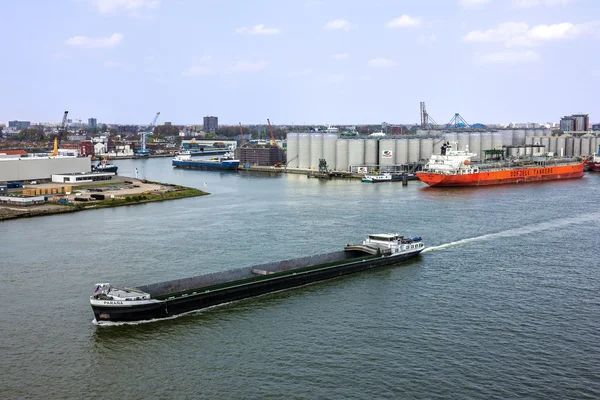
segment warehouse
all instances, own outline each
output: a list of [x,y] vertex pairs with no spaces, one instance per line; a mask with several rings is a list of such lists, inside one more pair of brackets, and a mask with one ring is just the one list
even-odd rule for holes
[[91,157],[11,157],[9,158],[0,158],[0,181],[16,181],[39,180],[50,179],[52,174],[76,173],[87,173],[91,172]]

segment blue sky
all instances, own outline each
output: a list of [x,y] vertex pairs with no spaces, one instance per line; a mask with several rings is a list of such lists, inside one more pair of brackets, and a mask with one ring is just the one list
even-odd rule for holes
[[438,123],[447,123],[457,111],[470,123],[557,122],[562,115],[579,112],[589,113],[593,122],[600,121],[598,94],[600,79],[600,2],[595,0],[372,0],[368,1],[306,0],[238,0],[26,0],[0,2],[3,58],[0,67],[0,122],[14,119],[59,122],[65,109],[74,118],[94,118],[107,123],[149,123],[158,110],[162,120],[180,124],[200,123],[205,115],[218,115],[221,124],[264,124],[269,117],[274,124],[319,124],[408,123],[419,122],[419,101],[425,101],[430,114]]

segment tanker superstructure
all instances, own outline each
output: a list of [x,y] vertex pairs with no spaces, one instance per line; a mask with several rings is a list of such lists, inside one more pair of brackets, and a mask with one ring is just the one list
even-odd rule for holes
[[419,179],[430,186],[442,187],[451,186],[472,186],[491,185],[511,183],[520,183],[561,179],[578,178],[583,177],[585,160],[577,157],[565,158],[556,158],[550,153],[546,153],[518,158],[504,158],[505,149],[485,150],[486,155],[490,155],[496,158],[475,164],[471,160],[477,155],[469,152],[468,147],[464,150],[454,150],[450,143],[446,143],[442,148],[442,154],[432,155],[429,161],[417,175]]

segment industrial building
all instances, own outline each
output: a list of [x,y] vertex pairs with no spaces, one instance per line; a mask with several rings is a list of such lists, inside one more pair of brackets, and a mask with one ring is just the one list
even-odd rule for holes
[[278,146],[273,146],[269,144],[264,145],[254,144],[248,144],[235,150],[235,158],[240,161],[240,165],[263,166],[272,166],[285,163],[285,152]]
[[0,181],[6,181],[10,182],[31,180],[50,179],[53,174],[57,174],[79,172],[91,172],[91,157],[11,157],[9,158],[0,158]]
[[22,121],[14,120],[8,122],[8,128],[18,131],[29,128],[31,124],[30,121]]
[[204,119],[204,132],[210,133],[214,133],[218,132],[218,117],[212,116],[205,116]]
[[481,161],[484,150],[508,147],[510,156],[525,155],[527,145],[541,144],[546,152],[551,152],[559,156],[588,156],[597,151],[600,144],[600,137],[590,132],[578,138],[568,134],[552,137],[549,129],[511,129],[491,132],[452,132],[436,130],[423,130],[409,137],[355,138],[357,139],[340,138],[334,133],[317,133],[311,132],[301,133],[289,132],[287,138],[287,167],[310,170],[319,168],[319,159],[325,159],[329,168],[336,171],[346,171],[362,173],[374,170],[385,171],[405,171],[419,164],[423,164],[434,154],[439,154],[444,142],[456,143],[458,150],[468,150],[477,155],[473,157],[473,161]]
[[564,132],[586,132],[590,130],[589,114],[573,114],[575,115],[566,116],[560,119],[560,129]]

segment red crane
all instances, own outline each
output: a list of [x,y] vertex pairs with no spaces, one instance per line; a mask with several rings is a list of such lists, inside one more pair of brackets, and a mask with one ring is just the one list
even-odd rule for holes
[[270,132],[271,138],[271,145],[275,145],[275,140],[271,124],[269,119],[267,119]]

